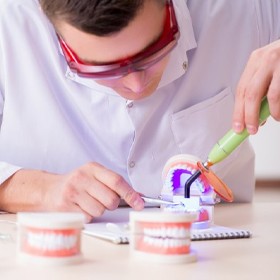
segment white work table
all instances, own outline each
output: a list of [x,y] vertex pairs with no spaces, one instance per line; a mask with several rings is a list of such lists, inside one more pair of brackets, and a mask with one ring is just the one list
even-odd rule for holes
[[[250,230],[253,234],[252,238],[223,240],[193,241],[191,246],[197,253],[198,261],[194,263],[178,264],[160,264],[132,258],[128,245],[118,245],[82,234],[82,252],[85,260],[80,264],[64,266],[57,266],[39,267],[35,265],[20,265],[16,258],[16,238],[12,241],[0,240],[0,280],[27,279],[51,280],[55,279],[72,280],[88,279],[92,280],[99,279],[121,280],[131,279],[135,280],[152,279],[172,279],[176,280],[185,279],[222,279],[226,280],[263,279],[271,280],[280,278],[280,221],[279,217],[280,211],[280,202],[255,202],[251,204],[225,204],[215,206],[214,224],[231,227]],[[0,233],[16,233],[15,225],[0,222]],[[0,220],[16,221],[16,215],[9,214],[0,214]]]

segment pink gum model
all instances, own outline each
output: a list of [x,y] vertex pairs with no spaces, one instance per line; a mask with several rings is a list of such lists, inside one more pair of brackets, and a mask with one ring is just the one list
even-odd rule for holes
[[[187,180],[191,175],[197,171],[197,162],[202,161],[197,157],[192,155],[186,154],[180,154],[170,158],[166,163],[163,169],[162,175],[163,183],[163,188],[161,193],[161,197],[166,200],[177,201],[184,196],[184,187]],[[203,174],[192,184],[190,191],[191,197],[207,198],[208,201],[215,201],[216,195],[213,189]],[[212,222],[213,212],[213,206],[201,206],[199,210],[199,215],[197,220],[193,224],[193,228],[206,228],[210,226]],[[174,209],[170,208],[165,210],[172,211],[178,211],[180,207],[174,207]],[[182,209],[183,212],[187,209]]]
[[197,219],[197,213],[176,213],[157,211],[148,211],[140,212],[132,211],[130,214],[130,221],[131,231],[130,244],[131,252],[133,256],[142,258],[148,261],[153,261],[163,263],[183,263],[196,261],[196,254],[191,251],[191,236],[190,231],[192,222]]

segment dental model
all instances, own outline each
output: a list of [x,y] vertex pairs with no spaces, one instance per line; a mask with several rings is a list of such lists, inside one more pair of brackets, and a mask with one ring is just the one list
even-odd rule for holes
[[209,227],[213,221],[213,212],[214,208],[213,205],[219,200],[216,196],[216,194],[211,186],[203,174],[191,185],[190,194],[189,205],[184,205],[185,197],[184,198],[185,184],[189,177],[198,170],[197,163],[201,160],[194,156],[186,154],[180,154],[170,158],[166,163],[163,169],[162,176],[164,184],[161,194],[162,199],[175,202],[183,201],[181,205],[173,206],[172,205],[163,207],[165,211],[197,211],[199,214],[198,218],[193,224],[193,228],[198,228],[200,229]]
[[191,236],[190,231],[192,222],[197,219],[197,213],[177,213],[158,211],[146,211],[142,212],[130,211],[130,225],[131,229],[130,234],[130,248],[133,256],[142,258],[149,261],[153,261],[163,263],[179,263],[192,262],[196,261],[196,254],[191,249]]
[[84,220],[84,216],[80,213],[24,213],[22,212],[17,214],[18,226],[18,246],[17,251],[20,262],[24,263],[28,262],[51,265],[76,263],[81,261],[82,256],[80,250],[81,229],[83,228]]

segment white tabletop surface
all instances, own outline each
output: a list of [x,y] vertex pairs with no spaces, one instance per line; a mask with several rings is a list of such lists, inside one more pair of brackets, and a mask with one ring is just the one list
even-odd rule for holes
[[159,264],[133,258],[129,249],[129,245],[117,245],[85,235],[82,236],[82,252],[85,260],[80,264],[64,266],[46,267],[31,265],[22,265],[18,263],[16,255],[16,225],[3,222],[3,220],[16,221],[16,215],[10,214],[0,214],[0,234],[11,234],[13,241],[0,239],[0,280],[27,279],[37,279],[44,280],[63,279],[72,280],[88,279],[92,280],[99,279],[121,280],[131,279],[135,280],[150,279],[170,279],[174,280],[187,279],[223,279],[227,280],[234,279],[273,280],[280,279],[280,220],[278,216],[280,212],[280,202],[256,202],[252,204],[227,204],[215,206],[215,224],[236,228],[251,230],[254,235],[249,239],[216,240],[192,242],[191,246],[197,253],[198,261],[194,263],[178,264]]

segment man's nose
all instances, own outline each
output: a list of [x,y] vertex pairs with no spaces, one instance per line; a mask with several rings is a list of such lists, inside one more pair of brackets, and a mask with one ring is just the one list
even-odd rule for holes
[[136,72],[132,72],[128,74],[122,78],[124,87],[125,87],[135,93],[140,93],[144,90],[145,86],[145,72],[143,71],[140,71]]

